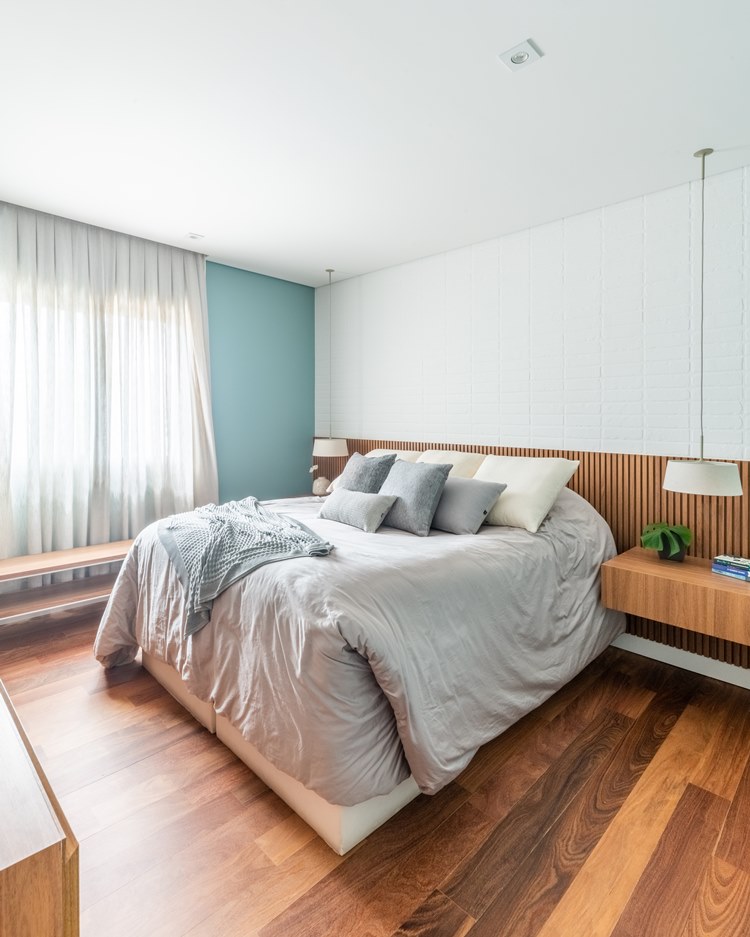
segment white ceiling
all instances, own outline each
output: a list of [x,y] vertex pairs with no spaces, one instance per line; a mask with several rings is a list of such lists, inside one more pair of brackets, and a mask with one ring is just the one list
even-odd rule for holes
[[[339,279],[486,239],[685,182],[700,172],[692,151],[707,145],[716,149],[706,168],[710,175],[750,163],[750,4],[743,0],[399,0],[122,0],[13,0],[3,10],[3,50],[0,59],[0,199],[203,252],[214,260],[307,284],[321,285],[331,265]],[[540,61],[511,74],[496,56],[530,36],[545,55]],[[202,242],[187,239],[188,231],[206,235]]]

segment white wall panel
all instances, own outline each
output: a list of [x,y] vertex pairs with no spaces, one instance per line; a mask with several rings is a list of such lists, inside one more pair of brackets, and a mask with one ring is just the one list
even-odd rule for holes
[[631,452],[641,450],[643,442],[643,412],[644,398],[643,375],[644,341],[643,326],[644,304],[643,290],[644,268],[644,206],[642,198],[602,210],[601,307],[601,446],[606,450]]
[[530,233],[530,263],[532,271],[545,270],[544,278],[535,276],[530,288],[529,328],[531,355],[529,379],[530,391],[530,406],[529,445],[557,448],[563,446],[564,436],[565,333],[563,313],[563,223],[558,222],[533,229]]
[[[504,237],[338,283],[333,283],[333,433],[360,437],[696,456],[699,444],[699,186],[696,182]],[[750,167],[706,180],[705,351],[705,432],[707,457],[750,458]],[[323,286],[316,295],[316,432],[328,432],[328,289]]]
[[445,383],[446,415],[445,434],[436,436],[435,441],[472,443],[471,409],[472,401],[472,340],[471,317],[472,273],[472,253],[470,248],[447,253],[444,257],[444,277],[446,301],[446,332],[445,355],[446,379]]

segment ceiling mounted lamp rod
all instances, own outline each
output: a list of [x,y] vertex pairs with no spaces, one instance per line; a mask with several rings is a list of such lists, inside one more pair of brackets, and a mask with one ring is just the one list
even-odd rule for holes
[[[332,280],[333,268],[325,268],[328,275],[329,298],[329,398],[328,421],[328,436],[314,439],[312,454],[314,458],[336,458],[348,456],[348,446],[346,438],[332,438],[332,385],[333,379],[332,336],[333,325],[332,314]],[[313,493],[318,494],[324,494],[329,484],[328,479],[321,477],[316,479],[313,485]],[[310,472],[317,470],[317,465],[313,465]]]
[[738,465],[732,462],[707,461],[704,457],[704,252],[705,230],[705,158],[714,152],[712,148],[702,148],[693,155],[701,160],[700,239],[699,295],[700,299],[700,454],[698,460],[668,460],[663,485],[665,490],[690,494],[716,496],[739,496],[743,494]]

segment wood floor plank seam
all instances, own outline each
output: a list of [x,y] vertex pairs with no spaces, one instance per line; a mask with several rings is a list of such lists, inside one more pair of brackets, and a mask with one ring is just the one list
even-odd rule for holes
[[540,931],[538,937],[558,937],[562,934],[574,934],[578,937],[610,937],[619,917],[634,892],[681,797],[708,746],[717,724],[706,711],[691,703],[687,705],[656,754]]
[[187,739],[201,736],[207,731],[197,724],[186,735],[170,741],[168,745],[158,747],[133,760],[121,765],[114,770],[92,779],[68,791],[66,796],[85,794],[88,789],[107,781],[128,770],[137,767],[155,756],[165,756],[169,750],[178,746]]
[[515,937],[534,937],[616,814],[667,736],[688,701],[684,694],[672,693],[653,700],[641,716],[625,733],[613,749],[610,756],[601,763],[587,781],[578,797],[569,804],[503,883],[498,895],[480,916],[470,933],[479,937],[494,937],[498,934],[511,934]]
[[445,895],[436,888],[389,937],[466,937],[475,921]]
[[737,791],[730,807],[726,820],[716,851],[716,856],[746,873],[750,873],[750,760],[748,760],[741,776]]
[[578,794],[590,776],[634,722],[620,713],[604,710],[582,733],[497,826],[476,853],[447,880],[439,883],[440,890],[472,917],[479,919],[494,898],[497,881],[505,881],[509,876],[518,857],[527,854],[546,833],[571,800]]
[[[694,901],[712,855],[729,807],[729,802],[693,785],[688,784],[657,845],[646,868],[612,932],[611,937],[682,937]],[[680,901],[669,901],[670,882],[680,882]]]
[[[260,937],[306,937],[311,933],[324,937],[355,937],[360,932],[352,927],[352,921],[342,922],[331,910],[340,906],[341,895],[358,894],[361,902],[368,906],[368,896],[375,895],[375,904],[381,901],[380,892],[390,883],[392,888],[401,887],[400,881],[425,850],[425,839],[443,843],[442,855],[432,857],[431,861],[443,867],[442,875],[446,874],[464,858],[467,849],[453,860],[449,851],[458,831],[473,829],[472,849],[485,840],[494,824],[468,803],[469,793],[454,782],[451,786],[454,803],[441,808],[434,798],[421,797],[405,808],[401,830],[380,828],[366,842],[371,848],[370,855],[362,848],[347,862],[333,871],[307,894],[293,904],[280,916],[260,930]],[[424,821],[427,812],[435,814],[437,821],[432,830],[425,829]],[[398,923],[397,919],[389,927],[382,929],[379,921],[376,929],[380,937],[387,937]],[[424,897],[432,889],[426,888]],[[350,914],[357,915],[353,907]]]
[[680,937],[743,937],[749,930],[748,923],[750,919],[750,876],[714,856],[712,856],[691,908],[683,931]]
[[[623,659],[615,648],[611,648],[603,655],[610,665],[605,674],[597,667],[593,672],[599,676],[595,687],[585,680],[582,690],[571,697],[565,687],[559,696],[567,705],[553,705],[554,717],[540,725],[538,719],[530,722],[523,736],[514,738],[511,749],[503,760],[494,760],[495,775],[485,775],[480,787],[474,786],[473,803],[498,820],[502,819],[599,712],[606,707],[635,719],[653,697],[653,691],[632,686],[632,676],[621,672],[620,665]],[[487,749],[493,750],[495,744],[491,742]],[[502,737],[497,743],[502,746]]]

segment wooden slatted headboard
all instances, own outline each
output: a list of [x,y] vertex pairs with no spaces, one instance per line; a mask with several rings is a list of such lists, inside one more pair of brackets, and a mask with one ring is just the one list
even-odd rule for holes
[[[745,498],[702,497],[664,491],[661,485],[668,457],[643,455],[455,444],[419,443],[391,440],[348,439],[349,452],[365,453],[374,448],[413,450],[450,449],[498,455],[544,457],[561,457],[580,460],[580,467],[568,485],[589,501],[610,524],[619,552],[639,544],[640,531],[648,523],[660,520],[688,525],[695,539],[689,551],[694,556],[709,557],[721,552],[750,556],[750,509],[746,500],[750,493],[750,461],[738,462]],[[648,620],[629,617],[628,633],[750,669],[750,648]],[[347,459],[318,459],[321,474],[333,479],[343,468]]]

